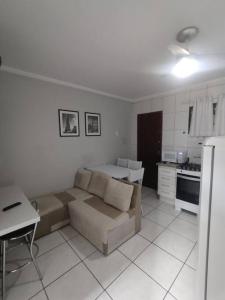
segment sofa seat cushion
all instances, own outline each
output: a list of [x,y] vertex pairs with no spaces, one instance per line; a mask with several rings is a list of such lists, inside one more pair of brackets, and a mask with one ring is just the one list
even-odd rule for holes
[[79,169],[76,174],[75,179],[75,186],[83,190],[87,190],[88,186],[89,185],[92,174],[92,172],[88,170],[83,169]]
[[128,211],[130,207],[132,195],[133,193],[133,185],[127,184],[111,178],[108,183],[105,194],[104,198],[104,202],[111,205],[120,210],[124,212]]
[[83,201],[79,200],[73,201],[68,204],[71,223],[75,228],[79,231],[88,239],[94,243],[97,247],[102,248],[102,245],[108,243],[108,232],[113,229],[122,224],[130,218],[129,214],[125,212],[122,212],[104,203],[102,199],[98,197],[93,197]]
[[63,206],[62,202],[55,197],[54,194],[51,194],[43,196],[33,199],[34,200],[37,202],[40,216],[48,215],[56,210],[63,208]]
[[94,195],[92,195],[89,193],[79,188],[75,188],[77,187],[66,190],[66,192],[74,197],[75,199],[80,200],[84,200],[89,198],[93,196]]
[[59,192],[61,193],[50,194],[39,197],[32,199],[32,201],[36,201],[38,205],[39,213],[41,219],[37,227],[36,235],[35,237],[37,238],[49,233],[68,223],[69,217],[68,207],[68,203],[75,200],[75,197],[66,192]]
[[104,197],[105,192],[108,182],[108,181],[111,177],[101,172],[94,171],[92,174],[91,180],[88,188],[88,192],[89,192],[103,199]]
[[100,213],[107,216],[112,219],[115,219],[121,215],[121,211],[107,204],[100,198],[95,196],[95,197],[90,198],[86,200],[85,201],[86,205],[87,204],[96,210]]

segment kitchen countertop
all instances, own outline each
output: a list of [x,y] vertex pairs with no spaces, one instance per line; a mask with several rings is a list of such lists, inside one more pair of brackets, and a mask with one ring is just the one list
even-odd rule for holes
[[165,167],[176,168],[180,165],[176,163],[166,162],[159,162],[157,163],[156,164],[156,165]]

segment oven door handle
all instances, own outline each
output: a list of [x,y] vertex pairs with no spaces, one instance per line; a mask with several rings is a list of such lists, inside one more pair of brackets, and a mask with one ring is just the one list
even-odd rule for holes
[[178,178],[185,179],[189,180],[194,181],[200,182],[200,178],[189,177],[181,175],[177,175]]

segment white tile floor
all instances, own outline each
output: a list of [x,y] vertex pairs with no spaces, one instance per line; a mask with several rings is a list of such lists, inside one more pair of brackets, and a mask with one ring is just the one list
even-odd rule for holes
[[[192,300],[195,287],[195,277],[197,262],[197,227],[198,221],[196,216],[185,212],[179,214],[172,206],[158,200],[154,192],[147,188],[143,188],[144,215],[142,219],[142,230],[110,255],[105,257],[73,228],[68,226],[60,230],[38,240],[40,250],[37,260],[43,275],[42,282],[38,280],[37,272],[32,264],[21,272],[8,278],[8,295],[7,300],[68,300],[72,299],[81,300],[113,300]],[[16,254],[21,261],[28,254],[22,247]]]

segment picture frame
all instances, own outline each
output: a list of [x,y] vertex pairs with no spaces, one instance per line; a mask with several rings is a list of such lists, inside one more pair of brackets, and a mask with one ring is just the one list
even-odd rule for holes
[[80,136],[79,117],[79,113],[78,111],[68,110],[58,109],[59,125],[59,133],[61,137],[76,137]]
[[85,112],[85,135],[88,136],[101,136],[101,115],[102,114],[98,113]]

